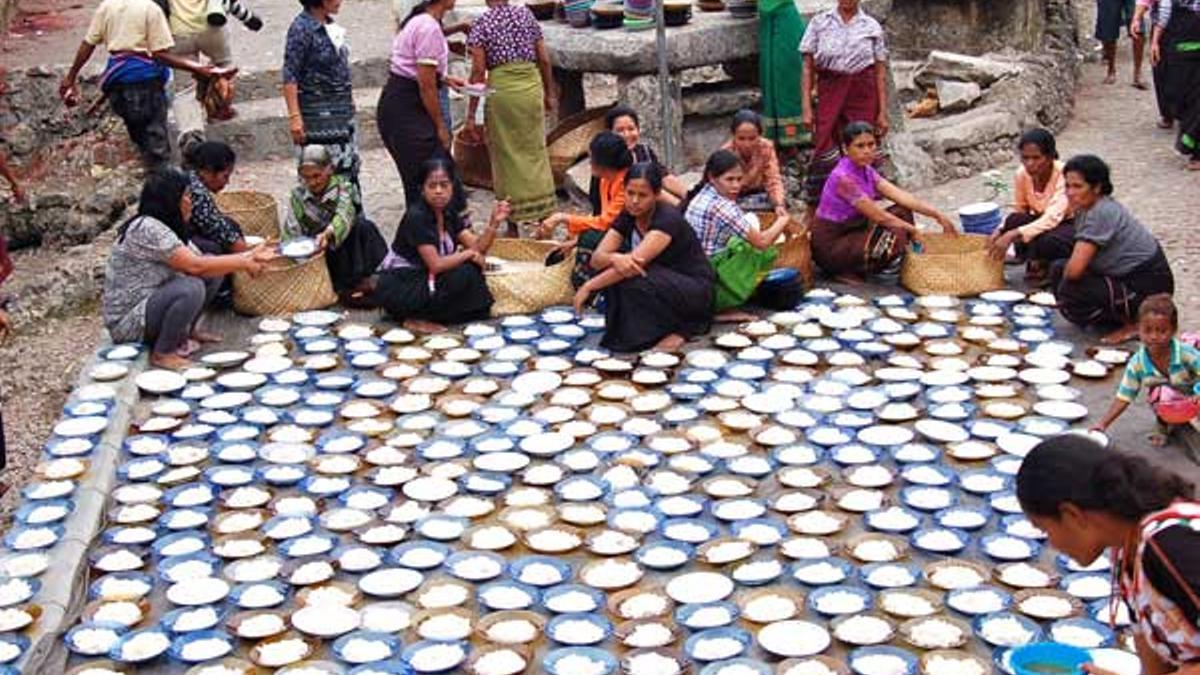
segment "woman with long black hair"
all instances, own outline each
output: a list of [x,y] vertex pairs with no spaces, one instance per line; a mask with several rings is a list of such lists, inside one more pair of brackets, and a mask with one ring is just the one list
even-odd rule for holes
[[149,173],[142,188],[137,214],[121,225],[106,268],[102,308],[104,322],[113,342],[144,342],[152,345],[150,361],[153,366],[180,369],[191,365],[186,356],[197,348],[197,343],[220,341],[219,336],[200,331],[197,326],[201,313],[218,288],[220,278],[235,272],[258,273],[276,254],[264,245],[239,253],[215,256],[199,255],[189,247],[192,205],[187,174],[171,167]]
[[[1131,609],[1137,653],[1145,674],[1194,673],[1200,656],[1200,505],[1195,500],[1194,486],[1179,475],[1155,466],[1146,458],[1103,448],[1087,437],[1069,434],[1043,441],[1025,457],[1016,480],[1016,493],[1023,511],[1035,526],[1047,533],[1051,545],[1081,565],[1090,566],[1107,552],[1110,557],[1118,599]],[[1090,664],[1083,668],[1093,675],[1106,672]]]

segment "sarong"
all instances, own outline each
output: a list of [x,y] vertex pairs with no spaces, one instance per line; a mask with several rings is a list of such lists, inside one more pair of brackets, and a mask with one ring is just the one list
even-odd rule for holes
[[880,104],[875,78],[875,65],[853,74],[843,74],[830,71],[817,70],[817,100],[814,118],[813,142],[814,148],[803,188],[803,198],[806,203],[816,205],[819,201],[826,180],[840,158],[840,135],[847,124],[858,121],[874,124],[878,119]]
[[807,26],[791,0],[759,0],[759,67],[762,92],[762,118],[765,136],[774,142],[777,147],[791,147],[809,142],[812,133],[803,126],[803,113],[800,87],[803,59],[798,46]]
[[[1073,218],[1065,218],[1058,226],[1039,235],[1029,242],[1025,242],[1022,237],[1018,237],[1014,245],[1017,254],[1024,260],[1051,261],[1069,258],[1073,250],[1075,230]],[[1039,218],[1040,214],[1024,213],[1012,213],[1005,220],[1000,231],[1006,232],[1034,222]]]
[[[859,218],[842,224],[818,218],[812,229],[812,253],[814,262],[830,276],[849,274],[864,276],[882,271],[902,257],[906,249],[909,239],[907,232],[898,232],[877,224],[869,222],[866,218]],[[888,211],[911,224],[915,220],[912,212],[894,204]]]
[[1063,278],[1067,260],[1060,260],[1052,264],[1050,275],[1060,313],[1070,322],[1082,327],[1126,325],[1135,321],[1141,302],[1147,297],[1160,293],[1174,294],[1174,279],[1168,261],[1160,247],[1154,256],[1123,277],[1111,277],[1088,273],[1078,280],[1070,281]]
[[539,220],[550,214],[556,207],[555,187],[546,146],[543,116],[543,88],[540,73],[534,63],[522,62],[503,65],[489,72],[489,84],[494,90],[486,102],[486,124],[495,195],[498,200],[508,199],[513,209],[511,218],[515,223]]
[[1195,160],[1200,160],[1200,12],[1195,12],[1176,6],[1163,38],[1163,59],[1165,63],[1164,84],[1165,95],[1170,103],[1170,111],[1175,114],[1179,124],[1177,149]]
[[421,190],[419,175],[422,164],[439,153],[449,155],[437,137],[436,126],[428,114],[421,99],[417,81],[392,74],[382,91],[377,108],[377,125],[382,139],[400,174],[403,184],[406,204],[416,204],[420,199]]

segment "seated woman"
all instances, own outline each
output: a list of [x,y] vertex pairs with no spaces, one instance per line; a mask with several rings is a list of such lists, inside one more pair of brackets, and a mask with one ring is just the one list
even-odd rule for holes
[[477,236],[466,227],[458,209],[454,207],[457,180],[452,162],[443,158],[433,158],[422,164],[420,175],[421,199],[408,208],[398,228],[375,290],[375,302],[392,317],[411,330],[423,332],[441,332],[447,323],[460,323],[488,318],[493,301],[483,274],[484,258],[500,227],[508,218],[510,207],[507,202],[497,202],[483,233]]
[[600,243],[591,259],[592,266],[598,273],[579,288],[574,300],[575,309],[581,312],[593,293],[604,291],[606,295],[606,326],[601,346],[617,352],[634,352],[646,349],[676,350],[689,338],[707,331],[712,319],[714,273],[695,234],[675,207],[661,203],[662,175],[653,163],[641,163],[630,168],[625,180],[626,206]]
[[[688,190],[680,178],[672,174],[660,161],[653,149],[640,141],[640,120],[638,114],[628,106],[618,105],[609,110],[604,117],[607,130],[614,132],[625,141],[635,163],[650,162],[657,165],[664,177],[663,184],[664,188],[663,197],[665,202],[678,206],[681,200],[686,197]],[[593,207],[597,208],[600,193],[598,177],[593,176],[590,191]]]
[[193,232],[192,242],[203,252],[213,254],[240,252],[248,248],[238,223],[221,212],[213,196],[225,189],[233,172],[236,161],[236,154],[230,146],[222,142],[206,141],[194,145],[186,150],[185,164],[189,170],[189,192],[192,202],[191,228]]
[[1066,194],[1062,162],[1058,160],[1055,138],[1047,129],[1035,128],[1024,133],[1017,144],[1022,165],[1017,171],[1014,181],[1014,211],[1006,219],[1002,227],[994,231],[990,239],[990,250],[995,259],[1003,259],[1010,247],[1015,246],[1016,254],[1027,263],[1026,280],[1036,285],[1046,281],[1050,262],[1070,257],[1074,236],[1074,226]]
[[189,354],[198,347],[195,343],[220,341],[220,337],[197,330],[198,321],[205,306],[215,292],[221,277],[236,272],[258,273],[276,255],[264,245],[238,253],[215,256],[198,255],[189,245],[192,207],[188,175],[176,169],[164,168],[148,174],[142,189],[137,214],[121,225],[106,268],[102,307],[104,323],[114,342],[145,342],[152,345],[150,364],[156,367],[180,369],[191,365],[183,354]]
[[[741,239],[759,252],[767,251],[792,223],[786,213],[765,229],[760,229],[757,217],[743,210],[736,201],[744,173],[741,161],[731,150],[718,150],[709,157],[704,168],[704,180],[693,189],[687,201],[685,218],[699,239],[705,255],[711,259],[726,249],[732,240]],[[748,301],[754,289],[749,287],[744,297],[727,299],[734,304],[722,305],[722,294],[717,295],[717,321],[739,321],[752,320],[754,316],[744,312],[728,312],[724,311]],[[713,263],[717,277],[721,277],[721,261],[728,260],[723,253]],[[765,257],[758,253],[751,251],[768,269],[774,256]]]
[[[843,155],[825,183],[812,230],[812,259],[828,274],[853,282],[860,282],[865,275],[878,273],[900,260],[910,239],[920,234],[914,222],[913,211],[937,220],[947,235],[958,234],[954,225],[946,215],[883,178],[872,166],[876,158],[877,140],[873,127],[864,121],[848,124],[842,135]],[[895,203],[886,210],[875,201],[883,197]]]
[[1113,199],[1109,168],[1099,157],[1081,154],[1069,160],[1064,169],[1067,196],[1075,213],[1076,228],[1072,252],[1068,260],[1059,260],[1051,266],[1050,278],[1060,312],[1068,321],[1083,327],[1102,324],[1119,327],[1101,340],[1107,344],[1119,344],[1133,338],[1137,332],[1136,320],[1141,302],[1146,298],[1160,293],[1173,294],[1174,278],[1168,261],[1158,241],[1125,207]]
[[603,238],[605,233],[621,213],[625,203],[625,193],[624,184],[627,171],[633,163],[632,156],[623,139],[614,133],[606,131],[597,135],[590,143],[589,150],[592,175],[599,178],[599,202],[593,204],[593,214],[589,216],[556,213],[546,218],[538,229],[537,236],[541,239],[550,238],[558,226],[565,225],[568,232],[568,239],[561,245],[564,250],[575,246],[575,267],[571,277],[574,285],[577,289],[594,273],[589,263],[593,251]]
[[786,215],[786,195],[777,155],[773,143],[763,136],[763,125],[761,117],[753,111],[741,110],[735,114],[730,127],[732,138],[721,148],[734,151],[742,162],[744,173],[738,199],[739,203],[744,209],[752,211],[765,211],[772,210],[780,217]]
[[350,306],[365,306],[369,301],[371,277],[387,253],[387,245],[374,223],[366,218],[359,206],[361,202],[355,185],[346,175],[336,174],[332,155],[325,145],[308,145],[302,149],[299,170],[301,184],[293,189],[282,231],[283,241],[315,236],[318,248],[324,252],[332,284],[343,304]]

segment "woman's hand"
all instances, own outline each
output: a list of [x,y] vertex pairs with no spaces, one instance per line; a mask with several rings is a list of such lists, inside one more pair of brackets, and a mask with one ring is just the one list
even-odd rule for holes
[[1119,675],[1113,671],[1104,669],[1092,663],[1087,663],[1082,666],[1082,670],[1090,675]]
[[467,83],[465,79],[459,77],[447,75],[443,78],[445,83],[452,88],[457,89],[461,89],[467,86]]
[[789,216],[787,209],[785,205],[780,204],[774,207],[774,212],[777,218],[788,218]]
[[466,262],[477,265],[481,270],[486,268],[486,256],[481,252],[474,249],[468,249],[464,252],[468,253]]
[[959,234],[955,225],[948,216],[939,212],[935,219],[941,227],[944,234],[950,236],[956,236]]
[[885,108],[881,109],[876,121],[875,128],[876,134],[879,139],[885,138],[890,129],[890,119]]
[[1158,40],[1152,40],[1150,47],[1150,61],[1152,66],[1158,66],[1161,59],[1161,47]]
[[474,121],[472,116],[465,121],[462,129],[459,133],[460,137],[464,142],[473,143],[478,143],[481,139],[481,134],[478,127]]
[[292,140],[295,145],[304,145],[306,136],[303,120],[299,113],[294,113],[289,116],[289,130]]
[[9,315],[6,311],[0,309],[0,343],[5,342],[11,333],[11,319]]
[[1010,247],[1012,246],[1021,234],[1015,229],[1002,233],[997,228],[989,238],[989,253],[993,259],[1000,260],[1004,260]]
[[566,214],[558,213],[553,213],[542,221],[537,228],[535,233],[537,239],[548,239],[552,237],[555,230],[559,225],[566,222],[567,218]]
[[810,105],[805,105],[802,114],[802,123],[808,130],[812,131],[814,127],[814,114]]
[[512,212],[512,208],[511,203],[507,199],[495,202],[490,216],[489,227],[498,227],[509,219]]
[[644,276],[645,274],[642,263],[631,254],[615,254],[610,257],[611,262],[611,266],[621,277],[626,279],[638,276]]
[[588,283],[584,283],[575,293],[572,304],[576,314],[582,316],[585,308],[591,296],[592,292]]
[[449,131],[444,126],[438,125],[437,134],[439,142],[446,150],[448,152],[452,149],[452,140]]
[[557,108],[558,94],[556,87],[552,84],[549,84],[544,90],[543,106],[546,113],[551,113]]

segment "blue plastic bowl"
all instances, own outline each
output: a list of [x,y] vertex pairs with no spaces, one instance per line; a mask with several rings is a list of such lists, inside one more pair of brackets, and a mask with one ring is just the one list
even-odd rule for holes
[[1016,675],[1069,675],[1080,672],[1083,665],[1092,662],[1090,654],[1082,649],[1052,642],[1041,642],[1014,649],[1008,661]]

